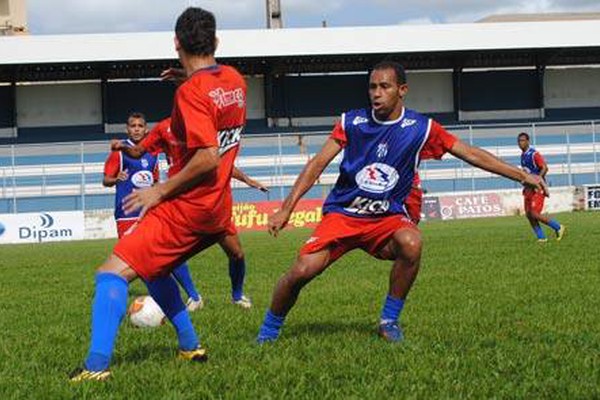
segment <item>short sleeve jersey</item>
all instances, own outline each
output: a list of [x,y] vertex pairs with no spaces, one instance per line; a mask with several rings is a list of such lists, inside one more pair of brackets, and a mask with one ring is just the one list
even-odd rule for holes
[[246,120],[246,85],[242,76],[231,66],[218,65],[197,71],[176,90],[173,110],[171,116],[171,131],[174,137],[173,146],[170,150],[171,164],[170,175],[178,173],[189,161],[198,149],[217,147],[220,155],[219,167],[212,171],[192,189],[178,196],[173,204],[186,218],[192,229],[208,233],[223,231],[229,224],[231,216],[232,199],[230,183],[235,159],[239,151],[239,146]]
[[541,154],[533,147],[529,147],[526,151],[521,154],[521,166],[523,170],[529,173],[536,175],[540,175],[542,169],[545,164],[545,161]]
[[[172,155],[178,144],[177,138],[173,134],[171,130],[171,118],[169,117],[158,122],[140,144],[146,151],[156,156],[162,152],[166,155],[169,166],[173,167],[173,159]],[[169,177],[173,175],[171,167],[168,172]]]
[[325,202],[323,213],[334,212],[357,217],[375,217],[406,213],[404,206],[404,202],[412,187],[420,160],[425,159],[439,159],[452,148],[457,138],[448,132],[438,123],[412,110],[404,109],[402,115],[395,121],[378,121],[370,109],[361,109],[347,112],[343,114],[340,122],[336,124],[330,137],[338,141],[345,149],[340,167],[340,174],[334,187]]
[[[116,177],[122,171],[126,171],[128,175],[128,179],[124,181],[118,181],[115,186],[116,190],[115,201],[115,210],[114,215],[116,220],[135,219],[139,218],[139,212],[135,212],[126,214],[123,209],[123,199],[134,190],[149,187],[158,181],[158,165],[156,156],[146,152],[142,157],[138,159],[127,156],[125,153],[118,151],[110,154],[107,159],[104,166],[104,175],[110,177]],[[124,143],[129,146],[134,146],[134,143],[129,140],[125,140]]]

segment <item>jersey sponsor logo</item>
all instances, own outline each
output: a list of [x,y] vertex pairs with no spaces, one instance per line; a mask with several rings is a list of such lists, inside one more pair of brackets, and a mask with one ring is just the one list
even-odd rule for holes
[[243,89],[239,88],[233,89],[235,90],[226,91],[222,88],[219,87],[209,92],[209,95],[212,99],[215,105],[220,109],[229,106],[237,104],[238,108],[243,108],[245,105],[245,97]]
[[358,195],[352,202],[349,206],[343,209],[347,211],[355,214],[362,215],[374,215],[385,214],[389,210],[390,206],[390,202],[387,200],[379,200],[362,197]]
[[387,143],[380,143],[379,145],[378,143],[377,151],[376,153],[378,158],[383,158],[387,155],[388,151],[388,147]]
[[401,128],[405,128],[414,125],[417,121],[414,119],[410,119],[406,118],[402,121],[401,126]]
[[152,186],[154,183],[154,179],[153,174],[149,171],[138,171],[131,177],[131,181],[134,186],[138,188],[146,188]]
[[308,244],[310,244],[318,241],[319,239],[318,237],[312,236],[308,238],[305,243]]
[[363,168],[356,176],[355,180],[360,189],[372,193],[384,193],[394,188],[399,179],[399,175],[395,168],[383,163],[373,163]]
[[244,128],[243,126],[239,126],[234,128],[222,130],[217,133],[219,146],[219,154],[221,155],[225,153],[232,148],[238,145],[240,141],[242,132]]
[[361,116],[357,116],[353,119],[352,123],[354,126],[358,126],[357,125],[369,122],[370,121],[366,118]]

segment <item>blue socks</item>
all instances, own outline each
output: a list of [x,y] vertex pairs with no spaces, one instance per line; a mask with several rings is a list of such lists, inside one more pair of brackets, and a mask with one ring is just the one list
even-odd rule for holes
[[96,288],[92,308],[92,327],[90,348],[84,365],[87,370],[94,371],[100,371],[108,369],[112,355],[119,326],[126,312],[128,291],[128,282],[123,278],[118,275],[111,273],[96,273]]
[[274,341],[278,338],[280,330],[285,320],[285,316],[278,316],[274,314],[269,310],[268,310],[265,316],[265,318],[260,328],[259,333],[256,341],[260,344],[271,341]]
[[183,302],[176,282],[169,274],[168,276],[160,277],[146,283],[150,294],[161,308],[173,325],[178,336],[179,346],[181,350],[189,351],[195,349],[199,346],[199,341],[184,303]]
[[560,223],[557,221],[553,219],[549,221],[548,226],[549,226],[555,231],[559,231],[561,227]]
[[383,308],[381,313],[380,322],[381,324],[386,323],[396,323],[404,306],[405,299],[402,299],[393,297],[388,294],[386,297]]
[[540,239],[545,239],[546,237],[543,231],[541,226],[540,225],[536,225],[538,226],[533,227],[533,230],[536,235],[537,238]]
[[172,271],[173,275],[177,281],[183,288],[189,297],[196,301],[200,301],[200,296],[192,280],[190,272],[187,263],[183,263]]
[[241,299],[243,295],[243,289],[245,274],[246,267],[244,258],[239,259],[229,258],[229,275],[231,280],[232,294],[233,301],[237,301]]

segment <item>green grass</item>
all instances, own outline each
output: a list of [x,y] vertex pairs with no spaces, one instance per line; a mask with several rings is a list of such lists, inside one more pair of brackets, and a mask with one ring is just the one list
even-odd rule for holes
[[[169,325],[144,331],[123,323],[112,367],[113,380],[101,383],[70,384],[65,375],[81,362],[87,350],[94,269],[109,254],[113,241],[100,241],[57,244],[6,246],[0,247],[0,398],[129,398],[192,399],[211,398],[555,398],[600,398],[600,213],[574,213],[557,216],[569,226],[564,241],[537,245],[524,217],[424,223],[425,247],[421,273],[409,298],[402,319],[407,341],[401,345],[389,345],[376,337],[376,325],[387,286],[389,263],[374,260],[358,250],[343,258],[305,289],[289,317],[279,342],[258,348],[253,342],[276,280],[288,268],[309,230],[290,231],[273,240],[264,233],[242,234],[248,262],[247,290],[256,307],[246,312],[229,305],[227,263],[224,254],[216,246],[190,261],[194,278],[207,301],[206,308],[193,314],[193,320],[209,350],[210,362],[201,366],[175,360],[176,339]],[[139,281],[130,288],[131,296],[144,293]]]

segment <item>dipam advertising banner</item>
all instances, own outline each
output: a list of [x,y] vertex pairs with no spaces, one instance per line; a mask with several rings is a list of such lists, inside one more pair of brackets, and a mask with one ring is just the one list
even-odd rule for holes
[[80,211],[74,212],[62,212],[10,214],[0,214],[0,244],[19,243],[40,243],[54,241],[62,241],[79,240],[84,238],[84,213]]
[[[232,219],[238,231],[267,231],[268,216],[280,208],[282,203],[279,201],[266,201],[268,202],[244,203],[235,203],[232,210]],[[293,228],[314,228],[322,220],[322,208],[323,200],[319,199],[315,200],[300,200],[290,218],[286,229]]]
[[500,195],[493,193],[487,193],[483,194],[459,195],[439,196],[439,206],[442,220],[471,218],[484,217],[493,217],[506,215],[502,200]]

